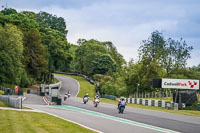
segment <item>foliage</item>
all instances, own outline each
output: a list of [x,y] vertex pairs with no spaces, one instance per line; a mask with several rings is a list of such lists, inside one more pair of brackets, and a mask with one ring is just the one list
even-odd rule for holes
[[126,89],[125,85],[126,86],[122,78],[118,77],[119,78],[114,78],[110,76],[107,75],[97,74],[95,76],[94,74],[94,79],[96,82],[96,92],[98,92],[102,95],[103,94],[116,95],[114,96],[126,95]]
[[120,72],[122,68],[122,67],[126,62],[121,54],[119,53],[118,52],[116,48],[112,43],[113,42],[108,42],[110,41],[106,42],[103,42],[103,43],[106,47],[109,54],[116,63],[117,67],[115,68],[118,68],[118,72]]
[[66,26],[64,19],[62,17],[58,17],[55,15],[50,14],[46,12],[40,11],[42,12],[39,12],[37,20],[39,23],[41,28],[44,27],[48,27],[48,28],[56,30],[60,32],[64,35],[68,34],[67,33]]
[[1,38],[0,47],[1,51],[0,56],[1,61],[0,66],[1,66],[0,71],[0,84],[7,83],[16,84],[22,87],[25,87],[34,83],[37,81],[47,82],[51,82],[53,78],[52,71],[69,71],[70,62],[72,59],[69,50],[70,46],[66,39],[66,27],[65,22],[63,18],[52,15],[45,12],[41,12],[37,14],[33,12],[25,11],[19,13],[14,9],[8,8],[4,8],[0,13],[0,31],[1,29],[0,38]]
[[116,64],[112,58],[111,57],[111,56],[104,54],[102,55],[98,58],[92,61],[92,69],[93,67],[92,73],[97,74],[105,74],[110,71],[112,71],[110,72],[116,71]]
[[70,45],[68,44],[66,39],[64,35],[60,32],[56,30],[47,28],[48,29],[43,30],[42,33],[42,42],[45,46],[48,52],[48,56],[49,60],[48,64],[49,64],[48,68],[49,72],[58,71],[68,71],[70,62],[72,60],[71,56],[68,51],[70,47]]
[[26,75],[26,73],[22,63],[23,53],[23,35],[21,31],[15,26],[11,24],[6,24],[4,27],[0,26],[0,49],[0,61],[1,59],[0,66],[0,83],[7,83],[20,85],[21,83],[21,82]]
[[48,64],[46,57],[46,50],[44,46],[42,45],[41,41],[41,37],[39,31],[35,30],[36,29],[32,29],[25,34],[24,45],[25,50],[24,51],[24,65],[26,66],[27,72],[35,78],[37,78],[36,79],[42,75],[42,73],[46,73],[47,72],[47,68]]
[[79,46],[75,52],[75,59],[77,64],[78,62],[78,65],[76,65],[78,71],[87,75],[92,75],[93,73],[93,68],[92,61],[96,60],[100,57],[102,53],[107,53],[106,49],[102,43],[95,40],[88,40],[90,41],[86,41]]
[[183,75],[181,71],[185,70],[186,62],[190,57],[190,53],[193,48],[191,46],[187,46],[186,42],[181,39],[180,41],[176,41],[170,38],[166,40],[164,38],[160,32],[156,31],[151,34],[151,36],[147,39],[149,40],[144,40],[142,45],[140,46],[139,51],[139,61],[135,64],[130,65],[132,66],[128,66],[128,75],[126,78],[126,83],[128,87],[128,93],[132,92],[132,93],[136,92],[137,85],[140,84],[139,88],[139,92],[150,91],[154,91],[156,90],[152,88],[152,79],[157,78],[161,78],[165,77],[170,78],[187,78],[191,76],[187,76]]
[[181,41],[176,41],[170,38],[166,40],[164,38],[160,32],[156,31],[154,32],[153,32],[148,40],[144,40],[143,43],[139,49],[139,54],[141,63],[142,62],[146,61],[149,65],[150,62],[156,62],[166,70],[167,74],[168,77],[173,68],[174,69],[184,68],[186,66],[186,62],[190,57],[190,53],[193,48],[192,46],[187,46],[186,42],[181,39],[179,40]]
[[75,45],[68,43],[66,38],[67,32],[65,20],[61,17],[44,12],[35,13],[28,11],[17,12],[15,9],[5,8],[0,13],[0,84],[16,84],[22,87],[27,87],[27,86],[37,82],[53,82],[53,77],[52,73],[55,71],[70,72],[77,72],[86,75],[96,80],[96,90],[103,94],[107,93],[115,96],[134,94],[137,90],[140,92],[147,92],[156,91],[156,89],[152,88],[152,78],[163,78],[200,79],[200,65],[189,68],[186,67],[187,61],[190,57],[193,47],[188,45],[183,39],[175,40],[171,38],[165,39],[161,32],[154,31],[147,40],[142,41],[142,43],[139,49],[139,59],[136,63],[131,59],[127,64],[123,57],[117,50],[113,43],[109,41],[101,42],[93,39],[89,40],[83,39],[78,39],[78,45]]

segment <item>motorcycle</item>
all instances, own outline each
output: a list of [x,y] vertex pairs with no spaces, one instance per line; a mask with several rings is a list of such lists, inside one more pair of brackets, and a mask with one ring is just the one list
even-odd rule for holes
[[125,107],[125,106],[120,105],[119,108],[119,113],[122,113],[123,114]]
[[64,95],[64,101],[66,101],[67,97],[68,96]]
[[88,101],[89,97],[84,97],[83,100],[83,101],[85,105]]
[[99,103],[99,99],[97,97],[94,101],[94,107],[97,107]]
[[70,97],[70,93],[68,93],[68,99]]

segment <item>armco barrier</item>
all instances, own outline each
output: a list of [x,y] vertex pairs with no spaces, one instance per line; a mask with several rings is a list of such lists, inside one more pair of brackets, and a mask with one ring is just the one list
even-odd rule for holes
[[22,109],[22,98],[20,97],[15,97],[3,95],[0,95],[0,101],[1,101],[12,107],[20,109]]
[[101,95],[101,98],[111,99],[112,100],[116,100],[116,96],[110,95],[104,94],[106,95]]
[[[161,107],[171,109],[178,110],[178,103],[169,102],[169,101],[154,100],[145,99],[137,98],[126,98],[127,103],[129,103],[133,102],[135,104],[139,104],[143,105],[152,106]],[[200,109],[200,104],[199,107]]]
[[199,110],[200,112],[200,104],[197,105],[197,110]]

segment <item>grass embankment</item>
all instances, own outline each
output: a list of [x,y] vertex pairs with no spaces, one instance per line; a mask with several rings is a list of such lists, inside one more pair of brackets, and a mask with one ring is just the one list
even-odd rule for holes
[[[194,116],[200,117],[200,111],[192,110],[169,110],[164,108],[148,106],[136,104],[129,104],[127,105],[128,107],[137,108],[146,109],[159,111],[172,113],[179,114]],[[82,98],[87,92],[91,97],[90,101],[91,99],[92,101],[95,94],[95,86],[90,84],[90,83],[83,78],[78,76],[65,75],[66,76],[69,77],[76,79],[80,84],[80,91],[78,95],[78,97],[81,97]],[[101,98],[100,102],[106,103],[113,104],[117,106],[117,104],[118,98],[116,101],[103,98]],[[170,98],[147,98],[145,99],[159,100],[172,101],[172,97],[168,97]],[[60,74],[63,75],[65,74]]]
[[75,124],[47,114],[41,113],[30,112],[18,111],[4,110],[0,110],[0,119],[1,117],[0,126],[0,131],[3,133],[56,133],[65,133],[63,132],[72,133],[93,133],[93,131],[87,129]]

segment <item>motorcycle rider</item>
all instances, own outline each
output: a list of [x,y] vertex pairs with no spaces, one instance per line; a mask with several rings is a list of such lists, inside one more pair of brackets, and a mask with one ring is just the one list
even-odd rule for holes
[[121,97],[118,102],[118,108],[116,109],[119,109],[120,105],[122,102],[123,100],[123,104],[127,105],[126,104],[125,99],[122,97]]
[[86,94],[83,98],[83,100],[86,96],[89,100],[89,96],[87,92]]
[[98,94],[96,94],[95,98],[94,96],[94,101],[95,103],[95,99],[99,99],[99,103],[100,102],[100,98]]
[[68,90],[68,94],[67,92],[68,97],[70,97],[70,90]]
[[68,98],[68,94],[66,94],[68,93],[64,94],[64,101]]

